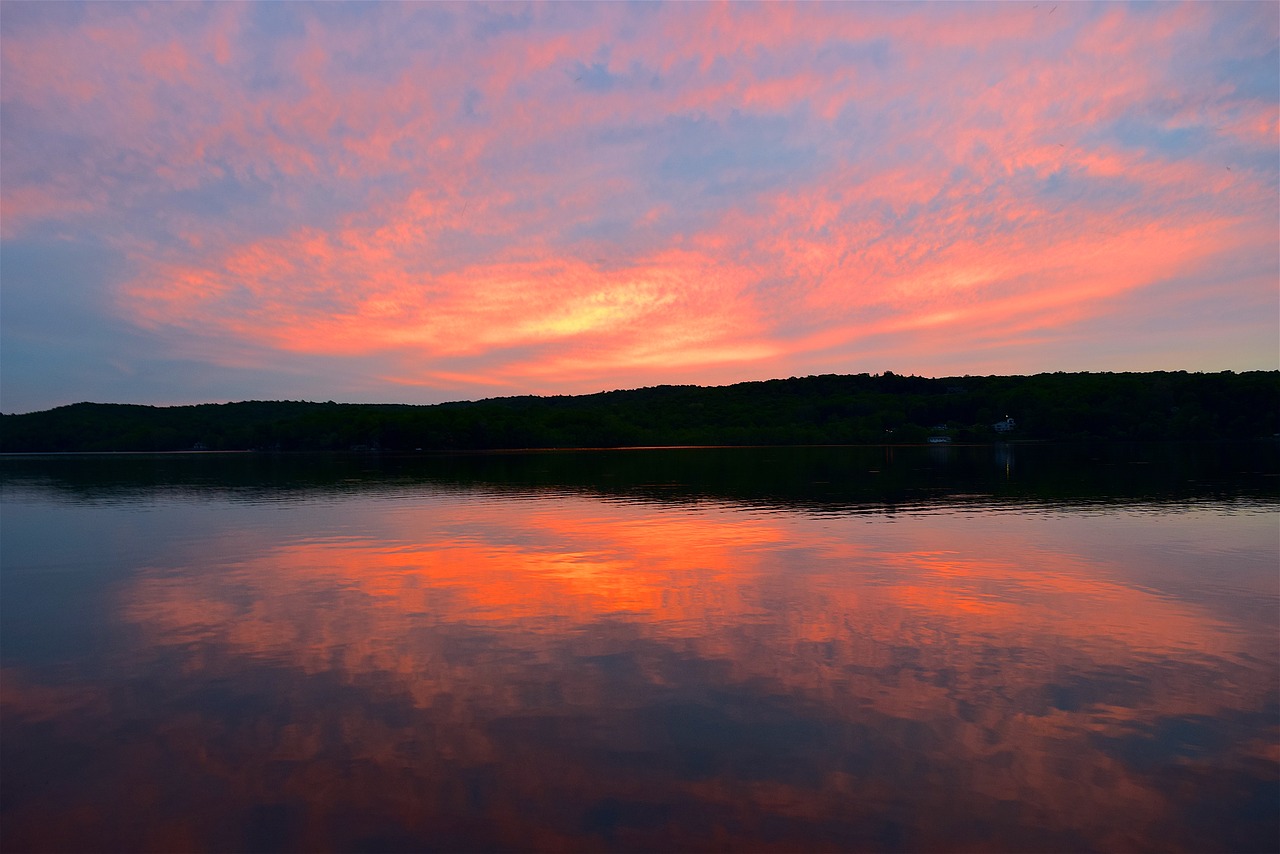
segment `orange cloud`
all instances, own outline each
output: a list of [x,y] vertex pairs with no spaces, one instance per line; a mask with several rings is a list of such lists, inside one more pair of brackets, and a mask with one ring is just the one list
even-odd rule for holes
[[[531,10],[510,27],[492,27],[484,9],[372,6],[360,17],[299,7],[260,16],[255,7],[88,7],[79,26],[15,25],[5,35],[3,101],[22,121],[6,121],[1,199],[6,240],[52,226],[103,241],[128,259],[128,275],[110,283],[112,306],[182,358],[223,350],[222,365],[249,347],[301,366],[339,358],[401,388],[449,386],[551,392],[659,382],[904,366],[940,374],[998,362],[1026,370],[1082,367],[1044,364],[1043,339],[1063,342],[1054,358],[1093,359],[1096,321],[1168,299],[1164,282],[1194,269],[1200,293],[1224,297],[1208,272],[1239,256],[1275,270],[1275,134],[1280,115],[1259,74],[1275,14],[1260,7],[1063,7],[1050,16],[1020,7],[708,6],[657,8],[644,17],[625,7]],[[1214,333],[1223,353],[1252,352],[1270,361],[1275,337],[1252,327],[1243,337]],[[1184,336],[1152,329],[1151,361],[1179,352]],[[1230,282],[1232,306],[1265,298],[1254,276]],[[897,364],[856,364],[867,353]]]

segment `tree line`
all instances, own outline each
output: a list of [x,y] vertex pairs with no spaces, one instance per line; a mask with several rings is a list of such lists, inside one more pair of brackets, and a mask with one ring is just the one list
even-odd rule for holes
[[[1186,440],[1270,438],[1280,433],[1280,371],[1246,372],[1051,373],[1028,376],[974,376],[931,378],[893,374],[826,375],[752,382],[717,387],[662,386],[575,396],[522,396],[430,405],[350,404],[291,401],[263,401],[164,407],[121,404],[79,403],[41,412],[0,416],[0,452],[244,450],[287,451],[376,451],[397,452],[539,448],[711,445],[909,444],[946,439],[958,443],[1003,440]],[[1012,418],[1013,428],[1003,433],[995,425]]]

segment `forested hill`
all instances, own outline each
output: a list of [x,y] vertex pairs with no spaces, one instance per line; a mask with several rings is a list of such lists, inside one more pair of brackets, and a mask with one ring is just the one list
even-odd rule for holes
[[[168,407],[81,403],[35,413],[0,416],[0,452],[231,450],[332,451],[393,451],[732,444],[870,444],[923,442],[935,435],[957,441],[1102,439],[1111,440],[1270,438],[1280,432],[1280,371],[1237,373],[1061,373],[1020,376],[928,378],[892,374],[827,375],[744,383],[721,387],[665,386],[578,396],[514,397],[423,406],[260,401]],[[995,428],[1010,417],[1013,429]]]

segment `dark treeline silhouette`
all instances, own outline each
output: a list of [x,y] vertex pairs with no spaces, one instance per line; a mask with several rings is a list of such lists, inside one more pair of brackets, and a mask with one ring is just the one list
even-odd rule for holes
[[[168,407],[81,403],[35,413],[0,416],[0,452],[239,450],[319,451],[389,451],[707,445],[912,444],[941,436],[958,443],[1003,440],[1183,440],[1268,438],[1280,433],[1280,371],[1239,373],[1062,373],[1016,376],[929,378],[892,374],[827,375],[742,383],[722,387],[664,386],[577,396],[513,397],[422,406],[259,401]],[[1009,417],[1012,429],[997,428]]]

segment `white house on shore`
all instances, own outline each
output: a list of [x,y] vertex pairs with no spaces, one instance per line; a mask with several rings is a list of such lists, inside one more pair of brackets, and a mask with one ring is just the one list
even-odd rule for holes
[[996,423],[992,425],[994,430],[999,433],[1008,433],[1015,429],[1016,423],[1013,418],[1007,416],[1004,420]]

